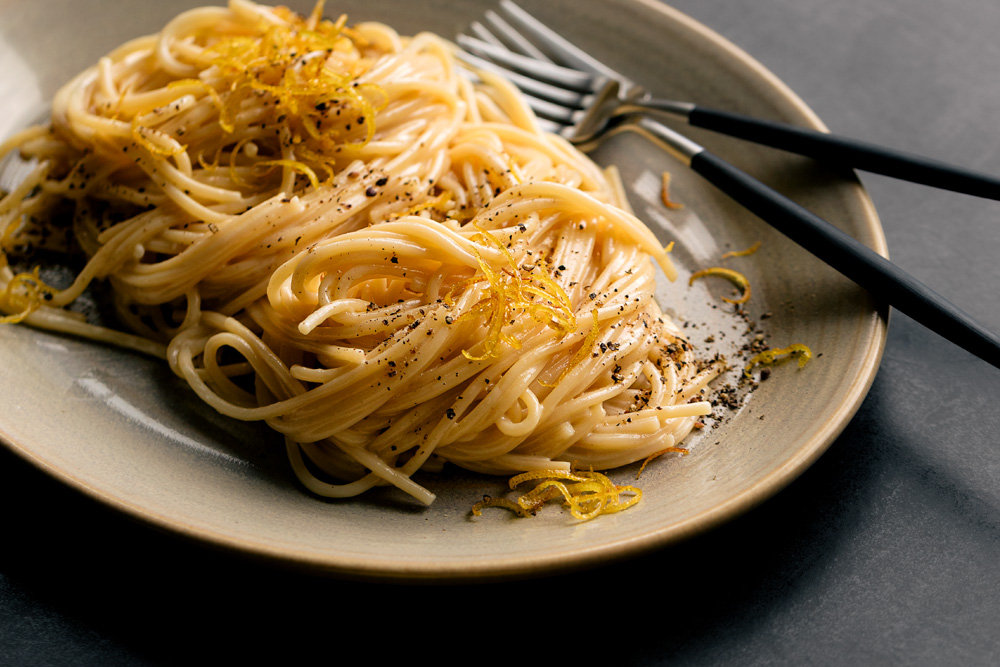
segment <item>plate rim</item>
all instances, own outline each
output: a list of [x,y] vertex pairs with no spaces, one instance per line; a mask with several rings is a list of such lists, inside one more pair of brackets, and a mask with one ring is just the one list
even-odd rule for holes
[[[640,535],[597,545],[577,545],[567,553],[550,551],[540,555],[530,554],[520,558],[479,558],[473,561],[451,561],[444,563],[409,562],[403,556],[366,561],[363,557],[337,553],[317,554],[309,550],[228,535],[198,526],[118,497],[114,493],[96,487],[20,445],[0,423],[0,441],[9,450],[50,477],[107,507],[149,526],[191,542],[285,567],[349,579],[387,581],[477,581],[531,577],[589,568],[626,556],[630,557],[678,543],[714,529],[743,514],[780,492],[825,453],[857,412],[873,384],[886,346],[890,309],[873,301],[871,310],[863,315],[861,332],[869,341],[856,375],[835,411],[777,468],[725,501],[687,518]],[[624,4],[631,4],[660,14],[668,21],[712,46],[759,77],[782,102],[790,105],[813,130],[828,131],[824,122],[788,85],[746,51],[705,24],[659,0],[619,0]],[[886,238],[873,202],[860,181],[850,183],[864,214],[856,220],[876,252],[888,257]]]

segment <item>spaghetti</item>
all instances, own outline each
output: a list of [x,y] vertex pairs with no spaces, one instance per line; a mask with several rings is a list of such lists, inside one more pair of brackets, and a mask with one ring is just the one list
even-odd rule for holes
[[[662,245],[629,211],[613,172],[604,172],[562,139],[542,133],[515,88],[493,75],[462,71],[448,42],[428,33],[405,38],[382,24],[324,20],[322,3],[308,16],[237,0],[225,7],[196,9],[178,16],[157,35],[136,39],[115,50],[67,84],[54,98],[50,125],[28,129],[1,145],[39,163],[33,173],[0,203],[4,258],[0,281],[0,307],[9,319],[161,354],[202,399],[229,418],[264,421],[284,436],[291,465],[306,487],[323,496],[348,497],[375,486],[393,485],[428,504],[435,496],[412,479],[413,473],[449,462],[473,471],[504,475],[544,469],[610,468],[640,461],[681,441],[710,406],[697,398],[719,369],[697,363],[688,344],[654,301],[654,258],[671,280],[676,274]],[[88,260],[71,285],[54,290],[33,273],[12,269],[14,249],[47,241],[61,224]],[[65,309],[96,279],[109,282],[128,334],[95,327]]]

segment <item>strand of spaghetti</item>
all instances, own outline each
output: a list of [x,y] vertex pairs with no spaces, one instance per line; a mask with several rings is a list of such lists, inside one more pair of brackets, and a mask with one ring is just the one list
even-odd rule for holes
[[434,494],[413,481],[406,473],[389,465],[383,460],[368,450],[361,448],[343,448],[344,452],[359,463],[372,471],[372,474],[381,479],[392,484],[427,505],[431,504],[435,498]]
[[186,11],[153,36],[127,42],[68,83],[55,97],[50,127],[31,130],[0,146],[41,162],[28,188],[0,202],[5,252],[46,236],[45,216],[69,203],[74,235],[88,260],[68,289],[51,291],[31,270],[3,268],[3,307],[37,326],[64,326],[98,340],[108,336],[59,311],[99,279],[109,281],[122,322],[151,341],[202,400],[227,417],[264,422],[284,436],[291,466],[306,487],[322,495],[345,497],[390,484],[428,503],[434,496],[410,477],[448,462],[493,474],[637,461],[676,443],[709,408],[697,400],[718,369],[698,370],[693,351],[654,300],[655,260],[671,280],[676,275],[664,244],[631,213],[615,171],[601,169],[562,138],[542,133],[528,105],[512,85],[489,75],[466,77],[448,42],[428,33],[405,38],[382,24],[321,21],[321,5],[306,17],[244,0],[231,0],[227,7]]
[[125,349],[129,349],[159,358],[166,358],[166,350],[164,345],[145,338],[116,330],[98,326],[67,317],[64,312],[51,309],[41,309],[28,314],[24,320],[25,324],[41,329],[69,335],[98,342],[110,344]]

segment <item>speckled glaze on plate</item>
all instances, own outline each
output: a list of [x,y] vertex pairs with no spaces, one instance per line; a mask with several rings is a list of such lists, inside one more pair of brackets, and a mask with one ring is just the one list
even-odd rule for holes
[[[687,286],[689,272],[717,263],[722,253],[763,242],[757,254],[729,261],[750,278],[754,295],[746,310],[774,346],[805,342],[818,356],[803,369],[781,365],[737,411],[719,409],[719,422],[690,441],[691,455],[655,462],[639,478],[645,499],[628,511],[582,524],[555,507],[525,521],[496,510],[474,519],[468,510],[485,493],[502,493],[505,481],[453,471],[420,477],[439,497],[427,508],[393,490],[380,490],[350,501],[330,502],[311,496],[298,485],[287,467],[281,439],[260,425],[231,422],[206,407],[160,362],[114,349],[15,326],[0,326],[0,436],[7,446],[66,483],[120,511],[168,531],[246,555],[329,574],[372,579],[469,580],[536,575],[588,566],[665,546],[718,525],[776,493],[819,457],[853,416],[875,376],[886,336],[886,313],[863,292],[732,203],[640,137],[623,136],[605,145],[594,158],[620,167],[636,212],[666,241],[676,238],[681,279],[658,289],[662,305],[686,325],[692,341],[706,349],[736,347],[745,339],[745,322],[717,298],[723,286],[703,280]],[[572,40],[659,94],[821,128],[821,122],[796,96],[746,54],[701,25],[655,0],[548,1],[522,4]],[[30,1],[7,0],[0,29],[0,137],[35,119],[59,84],[128,38],[153,32],[192,2]],[[824,169],[811,161],[733,140],[690,132],[702,143],[885,254],[885,241],[871,202],[850,173]],[[327,14],[347,12],[352,20],[383,20],[405,34],[429,29],[450,37],[492,5],[488,2],[327,0]],[[660,174],[673,174],[672,196],[686,208],[668,212],[659,202]],[[635,480],[635,467],[614,474],[622,482]]]

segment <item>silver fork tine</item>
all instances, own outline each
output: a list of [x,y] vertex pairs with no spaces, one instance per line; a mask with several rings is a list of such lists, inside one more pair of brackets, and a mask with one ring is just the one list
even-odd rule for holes
[[[502,37],[485,41],[460,35],[459,42],[466,49],[532,78],[546,78],[555,85],[566,85],[567,78],[574,76],[582,91],[591,91],[589,105],[557,117],[563,125],[558,134],[587,151],[620,131],[632,130],[651,138],[729,196],[831,266],[920,323],[1000,368],[1000,338],[864,244],[714,155],[675,130],[634,112],[656,112],[679,116],[694,126],[823,159],[839,161],[878,173],[1000,200],[1000,180],[840,137],[727,112],[700,107],[688,102],[655,99],[644,93],[639,86],[587,55],[516,6],[511,0],[500,0],[502,10],[516,26],[551,54],[556,63],[573,67],[576,71],[508,50]],[[529,102],[538,112],[537,102]]]
[[544,62],[552,62],[548,56],[520,33],[513,28],[502,17],[492,10],[488,10],[484,17],[493,29],[493,35],[498,37],[498,41],[505,45],[513,51],[529,56]]
[[543,45],[554,62],[575,69],[598,74],[618,82],[622,96],[627,96],[635,92],[642,92],[642,88],[637,84],[593,57],[536,19],[510,0],[500,0],[500,6],[507,19],[519,29],[533,36],[536,42]]
[[[571,141],[579,141],[592,136],[607,124],[610,117],[608,102],[618,99],[619,85],[617,81],[602,75],[568,68],[509,50],[499,37],[486,42],[461,33],[456,40],[466,53],[459,58],[483,60],[494,65],[485,69],[505,74],[519,87],[536,115],[560,123],[558,133]],[[550,82],[559,88],[538,81]]]
[[466,52],[458,52],[457,57],[468,64],[480,70],[492,72],[505,77],[530,98],[535,98],[557,104],[572,109],[584,108],[590,101],[590,95],[561,87],[551,85],[533,78],[522,75],[500,66],[495,63]]
[[506,48],[503,42],[478,21],[474,21],[469,24],[469,30],[475,38],[498,47]]
[[463,49],[480,57],[494,62],[508,70],[524,74],[529,77],[542,80],[553,85],[582,92],[591,92],[594,84],[594,74],[564,67],[548,62],[541,62],[532,57],[513,52],[503,46],[499,46],[467,35],[459,35],[456,41]]

